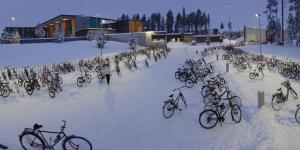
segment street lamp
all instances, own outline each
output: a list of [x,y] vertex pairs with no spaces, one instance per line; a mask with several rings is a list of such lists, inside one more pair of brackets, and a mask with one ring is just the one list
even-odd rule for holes
[[261,45],[262,41],[261,30],[261,23],[260,18],[261,20],[261,15],[262,14],[258,13],[254,16],[256,16],[257,19],[258,17],[259,23],[259,32],[260,36],[259,34],[260,38],[259,41],[260,51],[260,55],[262,55],[262,49]]
[[[103,33],[103,23],[105,23],[105,20],[101,20],[101,30]],[[103,48],[101,46],[101,61],[102,59],[102,50]],[[106,36],[102,37],[105,38],[105,37]],[[102,33],[101,32],[101,34],[102,34]]]
[[231,17],[230,9],[232,6],[232,4],[228,3],[224,5],[227,7],[227,8],[229,16],[229,20],[228,24],[229,32],[230,35],[229,36],[230,40],[229,38],[230,42],[230,47],[231,45],[231,28],[232,30]]

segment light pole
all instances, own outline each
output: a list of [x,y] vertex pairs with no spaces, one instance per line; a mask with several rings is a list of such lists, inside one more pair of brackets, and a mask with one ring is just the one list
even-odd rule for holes
[[229,33],[230,35],[229,34],[230,45],[231,47],[231,31],[232,27],[231,20],[231,14],[230,9],[232,6],[232,4],[228,3],[224,5],[228,8],[227,9],[229,16],[229,20],[228,25]]
[[261,33],[261,23],[260,18],[261,20],[261,14],[259,13],[258,12],[255,16],[258,18],[259,22],[259,37],[260,37],[259,41],[260,51],[260,55],[262,55],[262,49],[261,45],[262,41],[261,36],[262,38]]
[[[103,33],[103,41],[104,42],[104,37],[105,38],[103,31],[103,23],[105,23],[105,20],[101,20],[101,29],[102,33],[101,34]],[[101,47],[101,61],[102,59],[102,51],[103,47]],[[104,45],[104,43],[103,42],[103,45]]]

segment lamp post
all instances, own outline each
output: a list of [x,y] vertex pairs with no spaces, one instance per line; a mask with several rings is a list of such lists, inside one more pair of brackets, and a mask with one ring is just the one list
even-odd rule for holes
[[255,16],[258,18],[259,22],[259,41],[260,51],[260,55],[262,55],[262,49],[261,45],[262,41],[261,30],[261,23],[260,18],[261,20],[261,14],[259,13],[258,12]]
[[231,20],[231,14],[230,9],[232,6],[232,4],[228,3],[224,5],[228,8],[227,9],[229,16],[228,26],[229,32],[230,36],[229,34],[230,45],[231,47],[231,31],[232,27]]
[[[105,20],[101,20],[101,30],[103,33],[103,23],[105,23]],[[101,61],[102,59],[102,50],[103,48],[101,46]],[[105,37],[106,36],[102,37],[105,38]],[[101,34],[102,34],[102,33],[101,32]],[[103,38],[103,40],[104,40],[104,39]]]

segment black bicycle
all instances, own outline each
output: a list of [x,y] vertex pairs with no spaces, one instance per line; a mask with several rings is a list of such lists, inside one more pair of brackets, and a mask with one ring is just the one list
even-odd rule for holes
[[[182,86],[182,87],[177,88],[173,90],[173,92],[175,91],[179,91],[179,93],[175,100],[174,98],[174,94],[172,94],[170,95],[168,100],[166,101],[164,101],[163,111],[163,115],[165,118],[169,118],[173,115],[175,110],[178,109],[180,112],[183,108],[184,110],[187,106],[185,99],[181,91],[181,89],[185,87],[186,86]],[[181,108],[179,103],[181,99],[182,103],[183,101],[184,106],[185,107]]]
[[282,87],[278,89],[276,93],[272,95],[272,108],[277,111],[278,111],[282,108],[284,103],[289,99],[289,95],[290,93],[295,97],[293,98],[298,99],[298,96],[294,89],[292,88],[290,82],[288,81],[286,81],[281,84],[282,85],[288,90],[286,90],[286,94],[283,93],[282,88]]
[[249,73],[249,78],[253,80],[258,78],[259,77],[264,78],[264,74],[262,70],[262,68],[258,68],[258,70],[254,69],[253,71]]
[[[24,150],[38,149],[40,150],[51,149],[53,150],[57,143],[58,144],[62,139],[62,146],[63,150],[71,150],[69,149],[76,150],[92,150],[92,144],[86,139],[82,137],[73,135],[69,136],[63,131],[66,127],[66,121],[63,120],[63,126],[61,126],[61,130],[58,132],[48,131],[44,131],[40,129],[44,126],[38,124],[34,124],[33,129],[29,128],[25,128],[23,132],[19,136],[19,140]],[[48,142],[43,134],[43,133],[56,135],[55,139],[53,140],[52,141],[52,137],[51,137]]]
[[[231,109],[231,116],[232,120],[236,123],[238,123],[240,122],[242,117],[241,110],[239,106],[233,102],[234,97],[229,98],[221,99],[224,101],[217,101],[211,102],[211,109],[207,109],[201,112],[199,116],[199,122],[201,126],[202,127],[206,129],[210,129],[214,127],[215,127],[218,122],[222,125],[222,124],[225,120],[225,116],[230,107]],[[225,106],[224,100],[228,100],[229,101]]]
[[77,85],[78,87],[82,87],[84,83],[91,83],[92,78],[90,74],[85,73],[85,74],[80,76],[80,77],[77,78]]

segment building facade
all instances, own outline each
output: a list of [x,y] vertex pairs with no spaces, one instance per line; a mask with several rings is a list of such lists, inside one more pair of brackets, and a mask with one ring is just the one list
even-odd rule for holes
[[[40,24],[46,33],[45,38],[53,38],[55,31],[59,30],[63,33],[64,37],[75,37],[86,36],[89,31],[94,33],[98,31],[102,31],[109,34],[116,33],[144,32],[144,25],[142,21],[136,20],[117,20],[99,17],[95,17],[78,15],[60,15],[55,17]],[[22,39],[27,38],[36,38],[34,31],[36,27],[6,27],[5,29],[9,34],[19,32]]]

